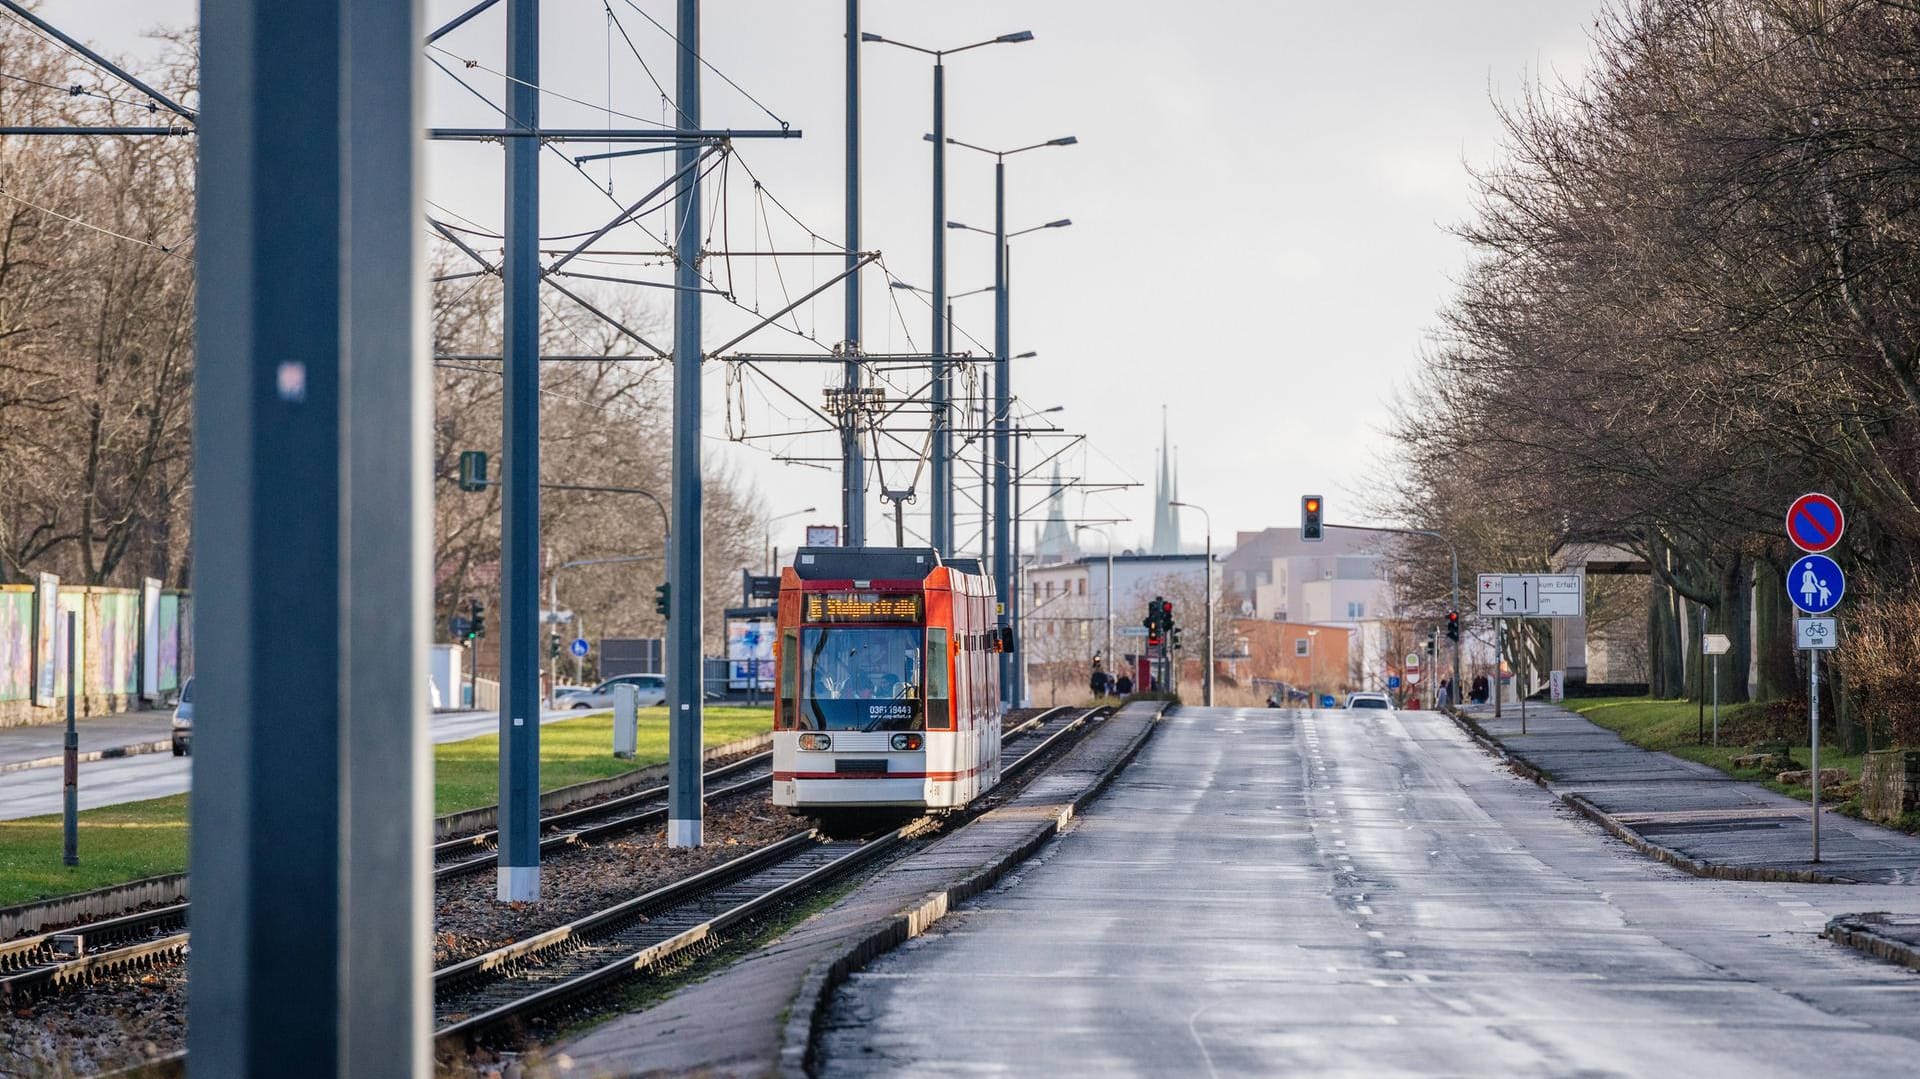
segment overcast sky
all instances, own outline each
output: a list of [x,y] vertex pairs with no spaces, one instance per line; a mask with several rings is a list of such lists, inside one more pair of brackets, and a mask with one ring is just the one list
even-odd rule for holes
[[[1120,543],[1146,538],[1163,403],[1179,450],[1182,497],[1210,509],[1217,533],[1296,523],[1300,493],[1327,493],[1332,520],[1346,520],[1384,451],[1388,401],[1405,380],[1466,253],[1444,230],[1469,212],[1467,165],[1490,161],[1498,144],[1491,98],[1511,99],[1531,76],[1574,77],[1584,68],[1594,0],[1185,1],[869,0],[866,30],[941,49],[1025,28],[1034,42],[977,49],[948,61],[948,134],[998,148],[1075,135],[1080,145],[1032,152],[1008,161],[1010,229],[1070,216],[1074,225],[1014,241],[1013,351],[1040,353],[1016,365],[1015,392],[1029,409],[1067,406],[1051,419],[1089,439],[1065,461],[1092,482],[1141,481],[1139,489],[1091,498],[1088,515],[1130,518]],[[704,52],[713,65],[804,136],[742,145],[740,158],[778,202],[830,242],[842,235],[842,4],[834,0],[742,0],[705,4]],[[888,271],[918,286],[929,283],[931,73],[928,57],[870,44],[865,55],[865,248],[883,252]],[[547,0],[543,25],[544,124],[602,123],[601,106],[658,121],[660,97],[596,0]],[[707,445],[758,486],[770,514],[819,507],[782,523],[775,542],[792,547],[801,523],[837,521],[837,478],[828,472],[773,462],[767,448],[798,456],[836,453],[829,438]],[[195,19],[196,5],[175,0],[43,0],[42,13],[62,28],[119,52],[141,53],[141,29]],[[447,209],[494,230],[501,220],[498,147],[436,145],[430,157],[429,197]],[[553,234],[598,227],[614,204],[555,154],[544,162],[543,231]],[[768,311],[832,273],[823,259],[741,260],[731,278],[742,303]],[[927,307],[867,274],[867,350],[926,348]],[[502,80],[459,60],[500,68],[503,4],[443,40],[441,59],[497,100]],[[948,217],[991,227],[991,159],[950,150]],[[806,418],[789,397],[755,379],[735,393],[735,423],[757,433],[790,429]],[[949,232],[949,285],[957,293],[992,283],[991,240]],[[710,74],[704,85],[706,126],[770,127],[760,107]],[[430,71],[430,123],[488,125],[487,108],[438,71]],[[671,43],[625,0],[610,2],[651,70],[672,90]],[[753,186],[736,167],[728,189],[734,250],[755,246]],[[841,299],[831,292],[799,315],[800,329],[829,345],[841,338]],[[770,205],[760,247],[825,251]],[[614,195],[634,199],[662,174],[651,156],[614,167]],[[959,299],[955,314],[966,333],[992,344],[991,296]],[[717,345],[751,322],[746,314],[709,299],[707,344]],[[725,433],[724,384],[717,363],[708,375],[709,435]],[[791,368],[782,381],[816,403],[828,369]],[[764,334],[752,348],[818,352],[812,340]],[[671,28],[671,0],[634,0],[641,10]],[[470,0],[429,0],[434,23],[470,7]]]

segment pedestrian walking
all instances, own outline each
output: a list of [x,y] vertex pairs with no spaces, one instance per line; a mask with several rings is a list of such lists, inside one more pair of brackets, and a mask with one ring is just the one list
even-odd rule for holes
[[1107,674],[1102,668],[1100,662],[1096,657],[1090,679],[1089,684],[1095,698],[1101,698],[1106,697],[1109,686],[1109,679]]
[[1133,682],[1130,676],[1124,671],[1119,674],[1114,686],[1115,695],[1123,698],[1130,695],[1133,691]]

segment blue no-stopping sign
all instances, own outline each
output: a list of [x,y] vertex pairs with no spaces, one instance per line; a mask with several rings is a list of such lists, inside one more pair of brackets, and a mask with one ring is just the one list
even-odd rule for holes
[[1822,493],[1815,492],[1802,495],[1791,504],[1786,519],[1787,532],[1791,541],[1802,550],[1809,553],[1822,553],[1836,545],[1845,531],[1844,515],[1836,500]]
[[589,650],[588,642],[583,638],[576,638],[571,643],[569,647],[570,654],[576,657],[585,657]]
[[1824,555],[1808,554],[1793,563],[1786,574],[1786,587],[1793,602],[1798,609],[1810,615],[1826,614],[1837,607],[1845,593],[1845,580],[1843,572],[1834,560]]

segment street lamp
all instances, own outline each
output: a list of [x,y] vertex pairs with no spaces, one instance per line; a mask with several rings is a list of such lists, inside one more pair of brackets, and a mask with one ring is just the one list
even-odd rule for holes
[[1176,508],[1192,508],[1202,513],[1206,529],[1205,553],[1206,609],[1204,624],[1205,642],[1204,648],[1203,701],[1205,706],[1212,707],[1214,702],[1213,641],[1213,599],[1210,513],[1196,504],[1172,500],[1169,505]]
[[816,507],[807,507],[802,509],[781,514],[768,518],[764,523],[763,531],[764,549],[768,576],[777,572],[771,541],[771,524],[778,521],[805,514],[816,512]]
[[1106,573],[1102,591],[1105,599],[1105,643],[1102,655],[1105,663],[1111,668],[1113,663],[1113,615],[1114,559],[1112,533],[1110,527],[1081,524],[1074,527],[1074,533],[1090,530],[1099,530],[1106,542]]
[[934,57],[933,82],[932,305],[932,401],[934,414],[931,450],[933,484],[931,541],[942,556],[952,555],[952,484],[948,426],[949,372],[944,356],[949,351],[944,312],[946,306],[945,193],[944,57],[990,45],[1032,42],[1033,32],[1023,30],[949,49],[931,49],[863,31],[862,42],[892,45]]

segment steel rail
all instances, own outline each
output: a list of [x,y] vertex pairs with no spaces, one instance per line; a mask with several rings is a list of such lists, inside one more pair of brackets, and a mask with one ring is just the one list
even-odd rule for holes
[[[780,908],[788,902],[843,876],[909,840],[943,826],[933,817],[922,817],[865,842],[826,840],[814,829],[798,832],[760,850],[588,916],[435,972],[435,1011],[443,1020],[434,1037],[442,1052],[460,1052],[493,1031],[513,1027],[603,990],[606,986],[643,973],[677,955],[712,944],[728,928]],[[1003,778],[1018,774],[1106,709],[1091,709],[1075,715],[1072,707],[1058,707],[1021,723],[1003,736],[1003,743],[1037,735],[1040,740],[1002,768]],[[503,999],[516,981],[527,983],[531,991]],[[556,967],[579,966],[577,973],[556,975]]]

